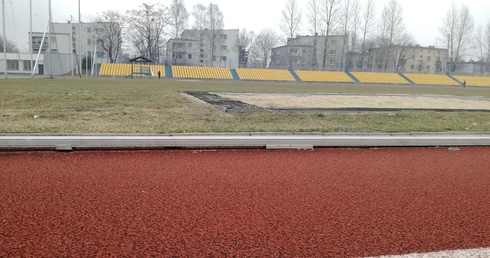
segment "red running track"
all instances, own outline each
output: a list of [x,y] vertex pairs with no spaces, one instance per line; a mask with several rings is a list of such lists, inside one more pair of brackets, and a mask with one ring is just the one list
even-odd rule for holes
[[490,247],[490,148],[463,148],[459,151],[451,151],[446,148],[413,148],[409,149],[318,149],[311,151],[267,151],[263,150],[82,152],[65,153],[47,152],[0,152],[0,257],[89,256],[223,257],[227,256],[322,257],[372,256],[486,247]]

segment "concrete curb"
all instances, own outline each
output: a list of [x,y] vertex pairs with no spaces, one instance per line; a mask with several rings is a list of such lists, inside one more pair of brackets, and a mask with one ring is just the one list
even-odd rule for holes
[[126,149],[135,148],[139,149],[162,148],[243,148],[292,149],[307,149],[327,147],[448,147],[471,146],[490,146],[490,134],[484,133],[399,133],[393,134],[385,133],[363,134],[344,134],[330,133],[326,134],[318,133],[295,134],[279,133],[275,134],[259,133],[239,133],[235,134],[187,134],[165,135],[112,135],[108,134],[94,135],[57,135],[31,134],[27,135],[9,134],[0,134],[0,149],[52,149],[68,151],[78,149]]

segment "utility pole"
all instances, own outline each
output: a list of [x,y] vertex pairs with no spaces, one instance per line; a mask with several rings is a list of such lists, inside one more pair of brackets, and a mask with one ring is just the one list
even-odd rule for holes
[[30,6],[30,26],[29,41],[30,51],[29,49],[30,55],[30,68],[32,71],[33,67],[33,49],[32,32],[32,0],[30,0],[29,4]]
[[79,73],[80,79],[82,76],[82,65],[81,44],[81,15],[80,4],[80,0],[78,0],[78,25],[77,42],[78,42],[77,46],[79,57],[79,65],[78,63],[79,69]]
[[52,15],[51,4],[51,0],[49,0],[49,25],[48,48],[49,66],[49,74],[50,78],[53,78],[52,65],[53,67],[52,52]]
[[5,0],[2,0],[2,7],[3,25],[3,45],[4,59],[5,75],[5,79],[9,78],[8,77],[7,72],[7,63],[6,46],[6,21],[5,4]]

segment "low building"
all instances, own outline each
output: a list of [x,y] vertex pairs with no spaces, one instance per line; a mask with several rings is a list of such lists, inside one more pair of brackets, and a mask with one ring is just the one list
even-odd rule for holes
[[[28,53],[7,53],[7,61],[5,61],[3,52],[0,56],[0,73],[3,74],[5,73],[5,62],[7,66],[7,74],[12,75],[30,75],[33,69],[31,68],[36,65],[35,60],[35,56],[31,63],[31,55]],[[36,67],[35,74],[44,74],[44,55],[41,55],[39,59]]]
[[213,34],[210,30],[207,29],[203,30],[184,30],[180,38],[167,40],[167,59],[169,64],[176,65],[199,66],[226,67],[231,68],[237,68],[239,64],[239,50],[236,44],[236,40],[239,34],[239,30],[222,30],[218,31]]
[[[342,43],[344,42],[345,36],[339,35],[333,35],[329,36],[298,36],[295,38],[289,38],[287,44],[272,49],[270,68],[279,69],[288,69],[290,68],[298,70],[329,70],[333,71],[342,70],[343,65],[342,64]],[[327,44],[327,48],[325,48],[325,44]],[[290,62],[290,56],[291,58],[291,65]]]

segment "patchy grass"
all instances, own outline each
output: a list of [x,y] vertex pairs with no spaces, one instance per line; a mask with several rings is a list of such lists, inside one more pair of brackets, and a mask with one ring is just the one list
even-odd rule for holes
[[[450,113],[413,111],[407,112],[350,114],[344,113],[262,112],[246,113],[228,113],[181,93],[183,91],[237,92],[276,93],[348,93],[371,94],[416,94],[477,96],[490,97],[490,88],[429,87],[415,86],[334,84],[237,82],[229,81],[195,81],[123,79],[87,79],[46,79],[4,80],[0,81],[0,132],[5,133],[145,133],[154,134],[193,132],[405,132],[490,131],[490,113],[480,112],[464,112]],[[38,115],[39,119],[34,119],[33,115]]]

